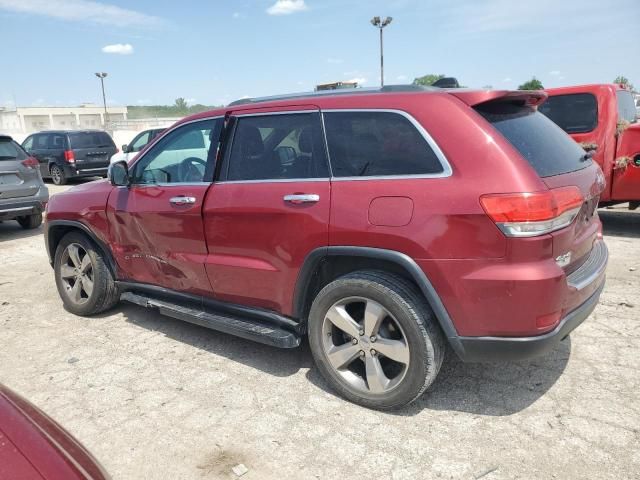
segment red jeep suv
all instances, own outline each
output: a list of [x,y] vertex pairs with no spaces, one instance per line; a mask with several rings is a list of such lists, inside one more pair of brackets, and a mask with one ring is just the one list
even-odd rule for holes
[[77,186],[50,199],[45,237],[59,293],[68,311],[86,316],[111,308],[121,299],[154,309],[162,314],[278,347],[295,348],[307,334],[316,364],[331,386],[349,400],[373,408],[395,408],[416,399],[435,380],[448,344],[463,361],[516,360],[542,354],[553,348],[593,311],[603,288],[608,255],[596,209],[604,184],[601,170],[569,136],[536,109],[547,96],[541,92],[477,91],[402,86],[244,100],[184,119],[159,136],[132,161],[112,164],[109,180]]

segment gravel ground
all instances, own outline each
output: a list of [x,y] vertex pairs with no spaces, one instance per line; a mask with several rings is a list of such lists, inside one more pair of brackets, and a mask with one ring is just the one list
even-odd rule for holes
[[241,463],[249,470],[241,479],[324,478],[453,478],[457,479],[640,478],[639,328],[640,296],[640,213],[617,208],[600,211],[610,255],[607,286],[595,313],[549,356],[528,362],[505,364],[463,364],[450,355],[436,383],[418,402],[397,413],[381,413],[360,408],[335,397],[313,367],[308,345],[292,351],[274,349],[156,315],[142,308],[123,304],[107,314],[91,319],[77,317],[62,309],[43,245],[42,230],[24,232],[13,221],[0,224],[0,381],[30,399],[66,427],[94,453],[114,479],[238,479],[232,468]]

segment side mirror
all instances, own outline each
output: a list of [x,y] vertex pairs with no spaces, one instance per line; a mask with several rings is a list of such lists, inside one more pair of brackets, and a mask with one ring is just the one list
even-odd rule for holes
[[127,144],[123,144],[122,147],[122,152],[125,153],[129,153],[128,147],[129,148]]
[[112,185],[117,186],[129,186],[130,182],[127,162],[123,161],[119,161],[110,165],[108,171],[107,177],[108,177]]
[[635,156],[633,162],[635,166],[640,167],[640,154]]

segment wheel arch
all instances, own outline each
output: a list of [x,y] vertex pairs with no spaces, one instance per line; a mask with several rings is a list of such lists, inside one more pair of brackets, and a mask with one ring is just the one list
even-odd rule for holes
[[412,258],[403,253],[391,250],[368,247],[344,246],[332,246],[317,249],[308,254],[298,276],[294,292],[293,307],[293,317],[303,319],[307,316],[314,297],[324,286],[338,277],[356,270],[367,269],[380,269],[401,275],[414,283],[420,290],[432,309],[445,336],[456,352],[462,348],[454,325],[445,307],[435,289],[425,273]]
[[74,231],[78,231],[86,235],[96,246],[102,253],[108,268],[117,280],[117,266],[110,250],[89,227],[79,221],[65,220],[54,220],[48,222],[45,231],[45,243],[50,265],[53,265],[56,249],[62,238],[68,233]]

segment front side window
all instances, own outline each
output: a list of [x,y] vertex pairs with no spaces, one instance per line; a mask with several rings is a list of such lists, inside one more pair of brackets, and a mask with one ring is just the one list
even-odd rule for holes
[[425,138],[417,129],[411,121],[401,114],[392,112],[363,112],[326,112],[324,118],[332,172],[334,177],[354,177],[416,175],[430,175],[444,173],[444,168],[438,157]]
[[211,181],[223,119],[214,119],[195,122],[179,127],[150,148],[144,156],[133,167],[132,178],[134,184],[187,183]]
[[28,151],[31,151],[33,148],[33,142],[34,138],[33,136],[29,136],[23,143],[23,148]]
[[586,93],[572,94],[550,96],[543,104],[538,107],[538,111],[542,113],[549,118],[567,133],[586,133],[596,129],[598,122],[598,110],[596,96]]
[[275,180],[298,179],[327,178],[329,175],[319,113],[273,114],[271,115],[238,117],[227,164],[226,180],[233,181],[256,180]]
[[135,138],[131,144],[131,146],[129,149],[130,152],[138,152],[148,143],[149,139],[149,132],[144,132],[140,134],[139,135],[139,136]]

